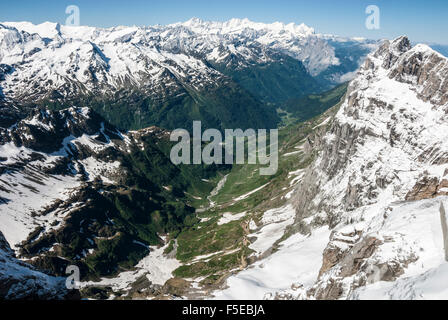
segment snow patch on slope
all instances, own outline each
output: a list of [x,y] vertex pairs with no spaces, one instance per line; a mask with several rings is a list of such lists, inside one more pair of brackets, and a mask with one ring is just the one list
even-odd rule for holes
[[241,299],[252,300],[260,300],[268,297],[274,292],[291,288],[291,284],[312,285],[317,278],[319,269],[322,262],[322,252],[328,242],[330,231],[325,227],[316,230],[309,236],[297,234],[282,242],[277,252],[265,259],[258,261],[247,269],[239,273],[228,278],[227,283],[228,288],[221,291],[214,292],[214,298],[222,300],[237,300]]
[[181,265],[177,259],[171,258],[164,254],[165,249],[167,248],[169,244],[164,245],[166,246],[158,247],[149,247],[150,253],[138,263],[133,271],[127,271],[120,273],[116,278],[104,278],[98,282],[83,282],[80,286],[85,287],[95,286],[98,287],[112,287],[113,291],[129,290],[132,284],[141,277],[144,276],[153,284],[160,285],[164,285],[166,281],[172,278],[172,272]]

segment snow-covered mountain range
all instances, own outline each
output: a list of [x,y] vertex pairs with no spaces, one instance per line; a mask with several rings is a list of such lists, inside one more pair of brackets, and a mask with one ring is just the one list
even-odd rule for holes
[[[357,39],[346,39],[315,34],[313,29],[304,25],[276,23],[271,24],[255,23],[245,19],[235,19],[225,22],[209,22],[193,19],[186,22],[164,26],[99,28],[89,27],[72,27],[48,22],[36,25],[26,22],[0,22],[0,105],[17,106],[49,105],[59,108],[69,100],[73,104],[92,107],[114,124],[127,128],[139,128],[149,125],[172,127],[183,123],[177,115],[187,116],[193,112],[190,105],[197,105],[204,110],[198,111],[204,120],[216,125],[236,122],[225,118],[207,120],[215,117],[214,111],[206,109],[220,103],[230,105],[244,104],[238,112],[254,111],[245,118],[251,119],[260,111],[271,122],[258,120],[266,127],[272,126],[276,116],[263,109],[260,102],[254,100],[252,96],[262,101],[277,102],[315,92],[349,79],[351,73],[357,69],[363,57],[376,46],[376,42]],[[123,104],[124,99],[144,120],[128,117]],[[346,47],[352,48],[349,55]],[[253,120],[253,126],[260,124]],[[281,93],[273,92],[272,87]]]

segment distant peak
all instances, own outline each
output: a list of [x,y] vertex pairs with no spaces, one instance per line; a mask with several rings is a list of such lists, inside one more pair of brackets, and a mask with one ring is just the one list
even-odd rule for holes
[[275,33],[286,32],[296,35],[308,36],[316,33],[314,29],[304,24],[305,23],[297,24],[292,22],[287,24],[281,22],[265,23],[252,21],[247,18],[233,18],[223,22],[211,21],[207,21],[197,18],[192,18],[185,22],[176,24],[174,25],[181,25],[186,27],[195,28],[195,31],[214,32],[219,29],[222,32],[233,32],[248,28],[259,31],[264,30]]
[[204,21],[202,19],[195,17],[194,17],[190,19],[184,23],[185,25],[188,24],[202,24]]
[[24,22],[2,22],[2,25],[12,28],[14,28],[19,31],[23,31],[32,34],[37,34],[43,38],[52,38],[60,34],[61,30],[61,26],[59,23],[51,22],[47,21],[39,24],[34,24],[30,22],[22,21]]

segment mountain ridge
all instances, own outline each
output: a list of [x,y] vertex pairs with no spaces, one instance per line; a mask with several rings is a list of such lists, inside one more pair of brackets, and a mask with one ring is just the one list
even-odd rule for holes
[[[336,40],[331,44],[303,26],[277,24],[269,25],[236,20],[227,24],[234,27],[226,30],[225,23],[202,22],[195,20],[189,22],[166,26],[97,28],[89,27],[72,27],[51,23],[36,25],[28,23],[0,23],[0,106],[24,110],[38,106],[62,108],[67,104],[92,107],[110,122],[124,129],[136,129],[155,124],[170,129],[186,126],[182,119],[201,120],[209,127],[273,128],[279,120],[273,108],[266,105],[321,91],[338,83],[340,78],[357,69],[359,58],[369,52],[375,46],[375,42]],[[244,121],[239,122],[231,114],[242,114]],[[13,113],[6,110],[3,121],[7,121]],[[271,88],[284,88],[281,94],[276,94]],[[347,54],[346,46],[353,48],[351,55]],[[131,112],[125,112],[128,106]]]

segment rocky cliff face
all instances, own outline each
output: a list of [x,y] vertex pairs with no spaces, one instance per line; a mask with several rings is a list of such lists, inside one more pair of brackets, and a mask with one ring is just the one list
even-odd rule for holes
[[[447,59],[422,44],[411,49],[408,38],[400,38],[392,42],[385,42],[377,52],[368,58],[354,81],[350,84],[346,99],[328,132],[315,147],[321,150],[319,157],[307,173],[302,188],[305,195],[298,191],[295,203],[299,217],[306,216],[307,212],[352,210],[377,201],[380,193],[391,185],[402,182],[392,190],[397,200],[405,200],[406,196],[415,198],[419,191],[419,179],[429,188],[430,182],[424,182],[431,178],[433,186],[431,196],[443,194],[445,172],[443,165],[448,162],[448,151],[445,144],[446,122],[448,71]],[[323,184],[331,184],[332,188],[323,188]],[[432,170],[434,174],[429,173],[428,169]]]
[[49,276],[34,269],[34,267],[19,260],[15,256],[9,245],[0,231],[0,299],[4,300],[27,299],[37,299],[41,300],[54,299],[63,299],[68,297],[69,292],[66,288],[64,278],[58,278]]
[[[293,198],[297,214],[296,224],[312,229],[327,224],[333,231],[324,254],[319,278],[314,287],[307,292],[308,296],[324,299],[351,297],[358,287],[367,285],[372,267],[377,271],[375,280],[392,281],[406,273],[408,266],[416,261],[425,264],[429,250],[439,259],[439,250],[424,242],[436,232],[423,233],[417,241],[410,231],[418,219],[426,216],[420,231],[430,222],[440,227],[437,202],[447,194],[448,140],[448,60],[425,45],[418,45],[412,48],[406,36],[392,41],[387,41],[373,54],[369,56],[349,87],[345,100],[326,134],[315,139],[314,148],[320,151],[318,156],[306,173]],[[422,211],[419,218],[403,212],[405,206],[410,211]],[[398,216],[409,225],[398,226],[394,221]],[[421,200],[409,204],[404,201]]]

